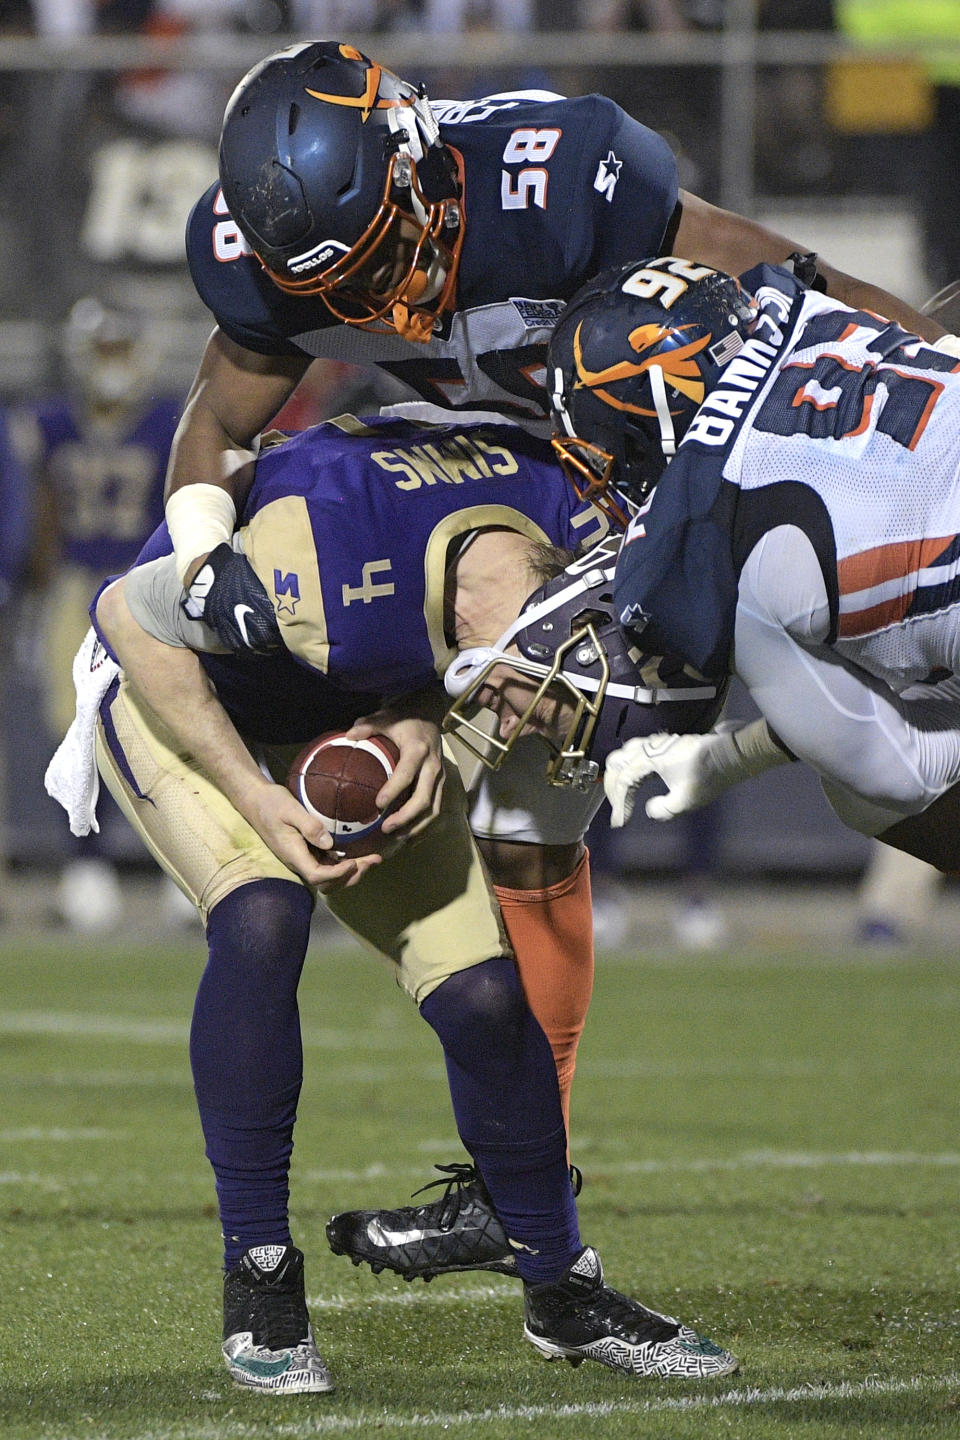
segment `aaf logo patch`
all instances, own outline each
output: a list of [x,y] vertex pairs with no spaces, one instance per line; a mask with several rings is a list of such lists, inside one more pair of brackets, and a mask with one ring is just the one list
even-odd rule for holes
[[300,599],[299,577],[296,572],[283,573],[279,568],[274,568],[274,596],[278,613],[284,612],[294,615]]

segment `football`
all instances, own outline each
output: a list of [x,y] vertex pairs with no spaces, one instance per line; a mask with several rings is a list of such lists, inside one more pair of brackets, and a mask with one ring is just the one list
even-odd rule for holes
[[349,739],[342,731],[324,733],[304,747],[293,763],[287,777],[287,786],[306,809],[321,819],[333,837],[337,853],[349,857],[388,852],[393,837],[384,837],[380,827],[390,808],[381,812],[376,805],[376,796],[390,777],[399,758],[399,750],[392,740],[381,734],[358,740]]

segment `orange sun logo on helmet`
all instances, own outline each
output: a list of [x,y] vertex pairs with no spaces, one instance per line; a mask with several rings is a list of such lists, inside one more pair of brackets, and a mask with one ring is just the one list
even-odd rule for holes
[[[598,371],[589,370],[584,363],[581,339],[582,322],[577,328],[573,344],[577,376],[577,388],[587,387],[613,408],[649,416],[657,412],[620,399],[607,388],[621,381],[633,379],[647,372],[655,364],[661,369],[667,382],[698,405],[705,397],[705,388],[696,358],[710,343],[713,336],[709,333],[673,349],[660,349],[639,362],[624,360]],[[670,330],[657,322],[637,326],[627,337],[629,345],[639,355],[656,346],[671,333],[678,334],[695,327],[687,325]]]
[[390,109],[399,105],[412,104],[415,97],[403,98],[381,98],[379,94],[381,77],[384,72],[380,65],[371,61],[352,46],[340,45],[340,53],[346,59],[363,63],[366,67],[364,90],[360,96],[343,95],[323,92],[305,86],[306,93],[315,99],[337,105],[361,109],[361,120],[365,123],[374,109]]

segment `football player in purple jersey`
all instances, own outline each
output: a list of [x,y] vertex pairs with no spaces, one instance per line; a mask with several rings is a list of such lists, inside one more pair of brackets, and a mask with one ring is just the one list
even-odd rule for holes
[[[89,596],[105,576],[127,569],[163,517],[164,476],[182,404],[181,397],[156,390],[156,347],[146,316],[89,294],[75,302],[60,332],[63,387],[21,406],[17,412],[17,436],[36,486],[40,519],[35,528],[34,571],[43,593],[44,699],[49,732],[59,740],[74,716],[71,661],[89,625]],[[55,892],[58,917],[72,929],[94,932],[113,928],[122,916],[121,886],[103,833],[72,844]]]
[[[580,813],[596,808],[603,755],[621,738],[672,722],[679,730],[709,726],[720,704],[718,689],[662,659],[627,649],[610,611],[614,551],[601,544],[571,560],[590,510],[557,478],[549,444],[508,425],[416,427],[405,420],[342,418],[265,449],[240,478],[246,500],[235,542],[258,582],[233,603],[251,623],[271,617],[280,645],[232,654],[209,625],[185,611],[168,533],[162,528],[133,570],[102,590],[96,620],[123,670],[100,671],[97,740],[100,773],[146,844],[197,905],[205,919],[209,953],[193,1016],[190,1057],[208,1155],[215,1171],[225,1246],[223,1354],[238,1384],[279,1394],[329,1390],[332,1384],[309,1327],[301,1253],[293,1243],[288,1218],[288,1169],[303,1068],[296,995],[317,891],[340,921],[388,960],[443,1046],[457,1127],[473,1162],[468,1190],[454,1166],[445,1201],[377,1215],[339,1214],[327,1226],[331,1247],[412,1277],[480,1266],[522,1278],[526,1337],[548,1358],[593,1359],[627,1374],[705,1379],[737,1368],[731,1353],[605,1285],[598,1255],[580,1240],[556,1066],[546,1035],[528,1006],[500,914],[469,828],[458,767],[440,762],[429,716],[446,708],[440,676],[463,698],[468,685],[500,715],[499,754],[515,750],[523,730],[552,770],[586,786]],[[387,859],[333,860],[326,828],[280,782],[300,746],[322,730],[348,725],[361,713],[400,745],[400,762],[379,801],[415,789],[384,828],[413,838]],[[456,734],[474,735],[474,710],[460,706]]]

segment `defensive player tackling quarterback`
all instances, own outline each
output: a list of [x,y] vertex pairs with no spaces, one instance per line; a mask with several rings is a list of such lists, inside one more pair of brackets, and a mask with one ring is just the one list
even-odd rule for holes
[[629,518],[616,570],[615,601],[620,620],[647,647],[665,646],[715,680],[734,672],[745,684],[765,720],[693,742],[662,736],[630,743],[608,760],[605,784],[620,824],[643,777],[660,772],[672,789],[647,804],[655,819],[708,802],[731,783],[794,756],[813,766],[838,814],[850,825],[953,871],[960,863],[954,788],[960,779],[960,341],[950,335],[933,345],[870,311],[852,309],[809,290],[783,269],[762,266],[738,279],[674,258],[658,257],[609,272],[575,298],[554,335],[549,360],[559,451],[578,488]]

